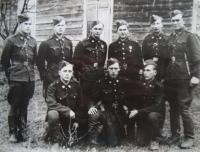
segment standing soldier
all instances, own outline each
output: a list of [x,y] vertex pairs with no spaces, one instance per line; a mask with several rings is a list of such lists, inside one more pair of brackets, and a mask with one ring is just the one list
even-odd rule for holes
[[83,91],[84,101],[89,101],[90,95],[92,89],[93,83],[103,76],[104,63],[105,63],[107,51],[107,45],[104,41],[100,39],[100,37],[103,31],[104,26],[101,22],[97,21],[94,21],[92,25],[92,26],[89,37],[79,42],[75,48],[74,57],[73,62],[74,60],[75,67],[76,77],[80,79],[81,87],[82,85]]
[[128,77],[132,79],[138,79],[139,77],[139,72],[143,67],[143,63],[142,54],[140,46],[137,42],[132,40],[129,37],[129,33],[127,21],[121,20],[117,22],[117,32],[119,36],[118,40],[110,44],[109,49],[108,58],[112,57],[117,59],[120,61],[121,71],[124,75],[124,76]]
[[46,91],[50,83],[59,78],[58,71],[58,63],[63,60],[71,62],[72,58],[73,51],[72,50],[72,42],[64,36],[66,25],[64,17],[58,16],[53,19],[54,30],[54,34],[47,40],[42,42],[40,45],[37,58],[37,64],[40,75],[40,77],[43,82],[44,93],[45,99],[46,97]]
[[103,139],[107,145],[114,146],[118,145],[120,142],[121,135],[123,135],[124,131],[125,110],[127,110],[127,107],[125,105],[125,94],[124,79],[120,77],[119,78],[119,73],[120,69],[119,62],[118,60],[114,58],[110,58],[107,63],[108,67],[108,74],[107,74],[102,78],[96,82],[96,86],[94,90],[93,99],[91,103],[89,105],[89,112],[88,110],[89,118],[89,127],[90,143],[93,144],[98,144],[101,135],[104,134],[104,138]]
[[12,142],[19,142],[25,140],[27,119],[27,110],[30,98],[32,98],[34,91],[34,66],[36,58],[36,40],[30,36],[31,32],[31,21],[29,17],[25,14],[18,15],[19,31],[17,34],[12,36],[8,38],[5,44],[2,55],[1,62],[5,71],[9,84],[9,90],[7,99],[11,107],[8,117],[9,131],[10,136],[9,141]]
[[166,74],[165,83],[166,88],[165,89],[168,102],[169,100],[170,110],[170,119],[171,131],[172,135],[167,141],[168,144],[172,144],[176,143],[180,141],[180,120],[180,115],[183,121],[184,135],[184,139],[180,145],[181,148],[190,148],[193,146],[194,134],[194,127],[190,111],[190,107],[192,100],[191,89],[199,83],[200,73],[200,44],[197,36],[187,31],[184,26],[183,15],[182,11],[177,10],[173,10],[171,20],[175,29],[175,31],[170,35],[169,42],[170,56],[171,60],[168,66]]
[[[161,81],[161,84],[164,80],[165,72],[169,61],[168,56],[168,47],[167,36],[163,34],[162,30],[163,26],[162,19],[161,17],[156,15],[152,15],[150,19],[151,29],[150,34],[149,34],[144,38],[142,46],[142,51],[144,60],[151,59],[157,64],[157,74],[156,76],[158,81]],[[163,97],[161,112],[161,116],[162,116],[160,124],[161,129],[160,130],[162,133],[163,124],[164,126],[165,114],[165,100]]]

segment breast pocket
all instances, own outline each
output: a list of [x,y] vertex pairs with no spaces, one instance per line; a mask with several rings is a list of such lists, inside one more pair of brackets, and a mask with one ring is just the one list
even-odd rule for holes
[[57,57],[61,56],[61,48],[57,46],[51,46],[50,48],[50,52],[51,52],[53,56]]

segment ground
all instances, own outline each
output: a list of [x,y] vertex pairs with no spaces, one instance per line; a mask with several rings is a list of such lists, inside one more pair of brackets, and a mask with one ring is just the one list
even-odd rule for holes
[[[45,116],[47,107],[42,96],[42,85],[40,80],[38,76],[36,76],[36,83],[35,92],[34,96],[30,102],[28,110],[28,126],[29,140],[25,142],[16,144],[12,144],[8,142],[8,130],[7,117],[9,109],[9,106],[6,100],[6,96],[8,88],[7,84],[6,79],[3,72],[0,72],[0,152],[58,152],[72,152],[70,151],[77,152],[83,151],[92,152],[96,151],[115,152],[148,152],[148,148],[144,148],[138,147],[133,144],[129,143],[124,143],[120,146],[114,148],[102,147],[98,147],[95,149],[89,146],[90,145],[80,144],[71,148],[60,148],[56,145],[48,145],[43,142],[42,137],[44,133],[45,123]],[[192,104],[192,110],[193,118],[195,126],[195,146],[190,150],[181,150],[175,146],[170,147],[165,145],[161,146],[159,152],[183,152],[181,151],[190,152],[200,152],[200,115],[200,111],[199,88],[196,88],[195,94],[195,98]],[[169,126],[168,115],[165,124],[165,133],[169,136]]]

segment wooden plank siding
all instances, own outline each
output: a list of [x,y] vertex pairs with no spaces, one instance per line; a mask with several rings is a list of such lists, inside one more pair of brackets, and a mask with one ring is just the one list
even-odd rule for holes
[[66,20],[66,29],[65,36],[72,40],[73,46],[77,45],[75,44],[82,39],[83,31],[83,18],[84,20],[83,13],[84,13],[83,6],[83,0],[38,0],[37,2],[37,6],[36,25],[36,36],[37,40],[40,44],[41,41],[48,39],[47,38],[53,34],[53,27],[52,20],[55,16],[59,15],[64,17]]
[[186,27],[190,30],[191,30],[192,24],[192,11],[193,1],[191,0],[114,0],[113,25],[113,37],[114,41],[117,37],[116,32],[116,21],[120,19],[122,19],[126,20],[129,24],[129,28],[131,33],[131,37],[132,37],[140,42],[142,41],[144,37],[149,31],[149,19],[152,14],[156,14],[162,16],[163,18],[164,26],[164,30],[168,35],[171,31],[170,14],[170,10],[178,9],[182,10],[184,13],[184,19]]

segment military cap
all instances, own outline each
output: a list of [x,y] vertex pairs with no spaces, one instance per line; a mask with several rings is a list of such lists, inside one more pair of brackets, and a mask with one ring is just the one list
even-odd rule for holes
[[157,15],[155,15],[153,14],[150,18],[150,24],[154,23],[156,21],[162,21],[162,17],[161,17]]
[[69,62],[62,60],[64,61],[60,61],[58,65],[58,69],[59,71],[63,69],[62,68],[66,67],[64,66],[72,65],[72,66],[74,65]]
[[109,58],[107,61],[107,67],[109,67],[109,66],[114,64],[117,63],[119,64],[119,60],[115,58]]
[[129,26],[128,25],[128,23],[124,20],[118,20],[116,23],[117,29],[117,31],[119,27],[123,25]]
[[179,15],[183,16],[183,12],[179,10],[173,10],[171,13],[171,17],[173,17],[177,15]]
[[18,23],[20,24],[24,22],[29,20],[30,19],[26,13],[22,13],[24,14],[19,14],[18,17]]
[[102,24],[104,27],[103,23],[98,20],[94,21],[92,21],[91,24],[91,28],[92,28],[97,25],[100,24]]
[[152,65],[156,67],[157,65],[152,59],[148,59],[144,61],[144,66],[146,67],[148,65]]
[[53,18],[53,24],[54,26],[61,22],[61,21],[65,21],[65,18],[61,16],[55,16],[57,17]]

